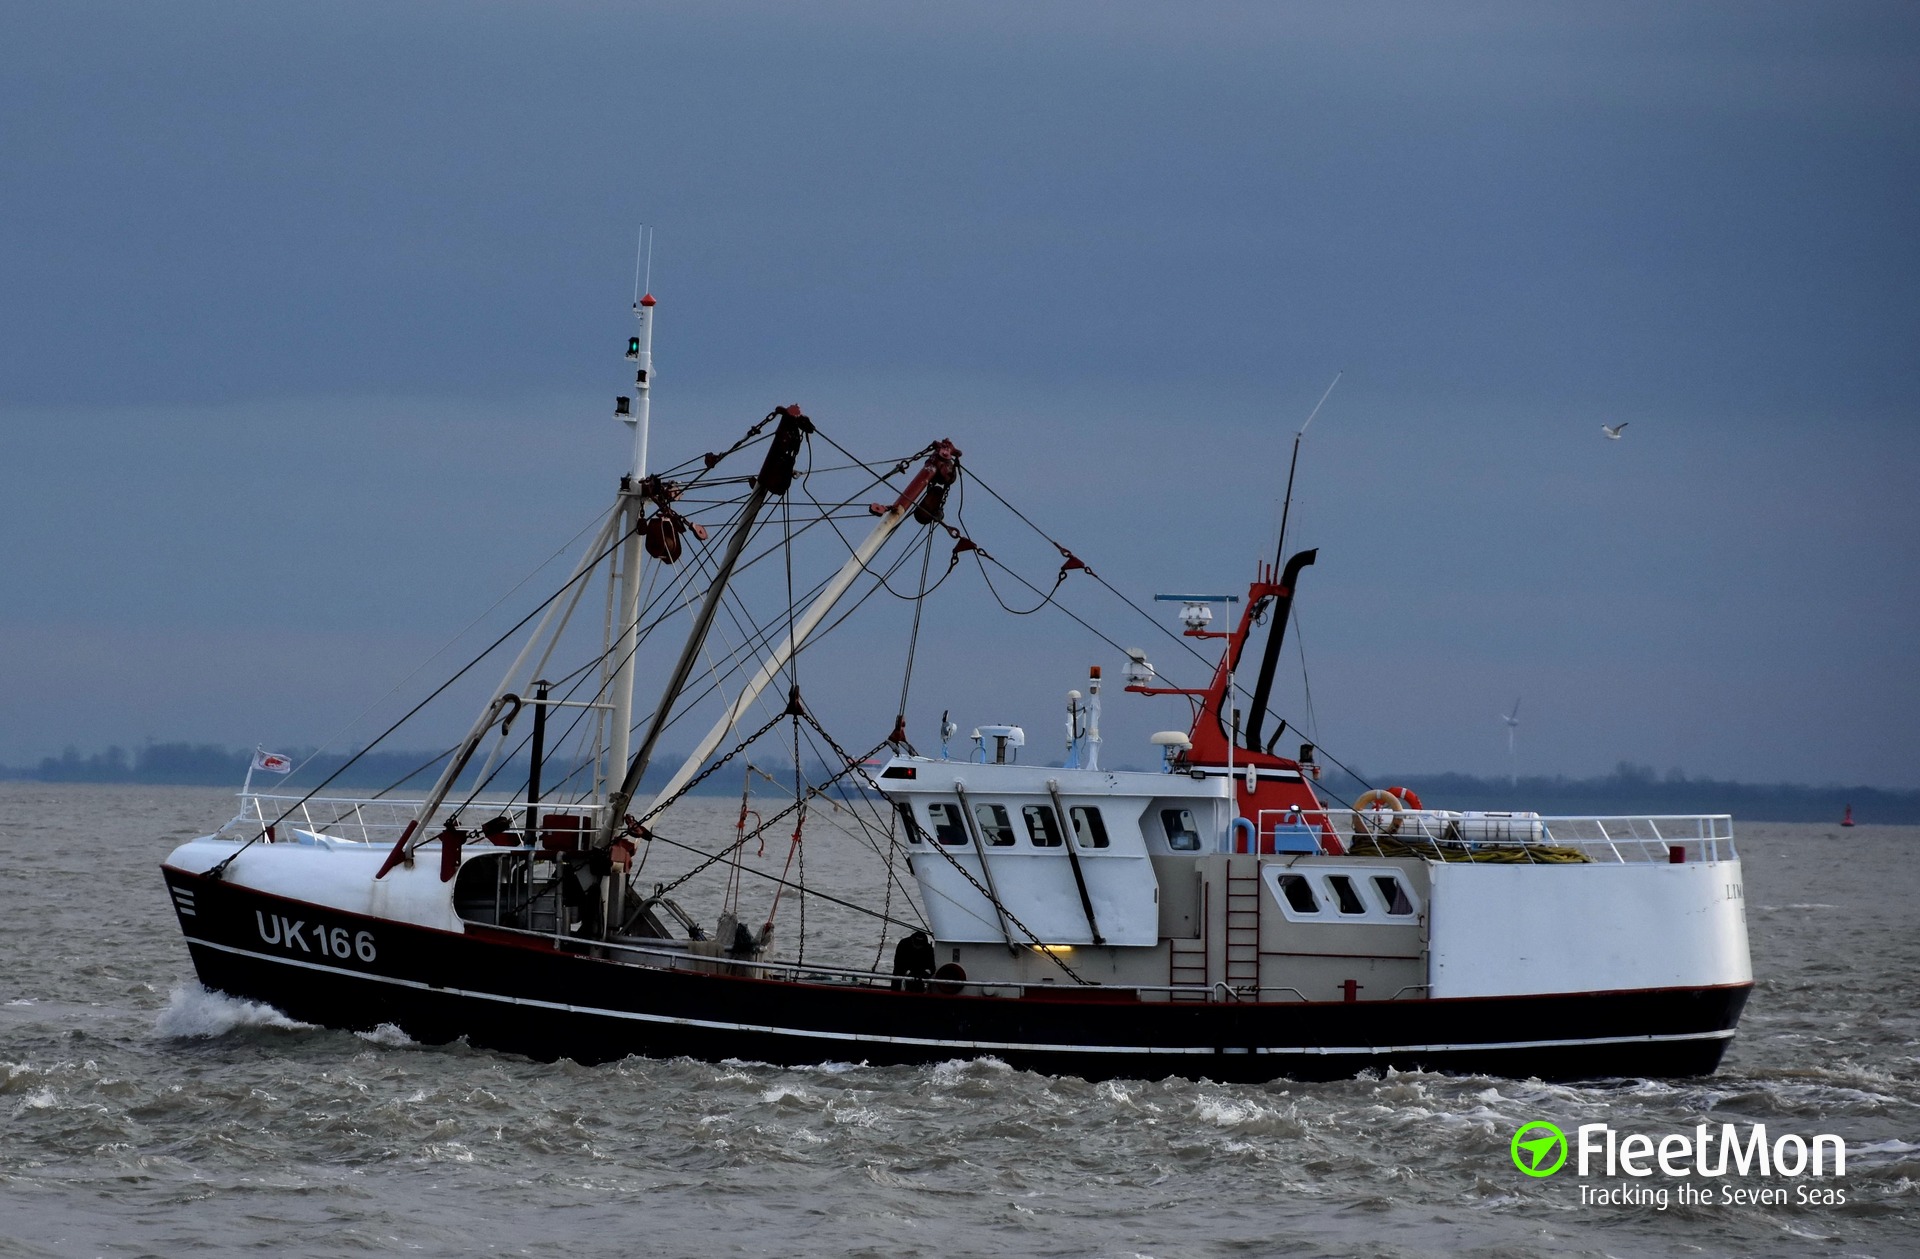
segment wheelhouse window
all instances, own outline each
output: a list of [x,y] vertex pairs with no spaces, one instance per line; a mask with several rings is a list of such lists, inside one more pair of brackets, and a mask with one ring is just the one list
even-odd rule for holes
[[965,846],[968,842],[966,827],[957,805],[935,802],[927,805],[928,818],[932,825],[935,837],[940,844],[952,846]]
[[1307,878],[1296,874],[1281,874],[1278,881],[1280,889],[1288,904],[1294,912],[1305,914],[1318,914],[1320,908],[1311,884]]
[[1049,805],[1026,805],[1021,811],[1034,847],[1057,847],[1062,845],[1062,837],[1056,814]]
[[1413,908],[1404,888],[1396,877],[1388,875],[1374,877],[1374,883],[1388,914],[1395,916],[1409,916],[1413,914]]
[[897,801],[895,807],[902,824],[906,842],[919,845],[922,841],[922,828],[914,817],[910,803],[904,801]]
[[1069,811],[1074,831],[1075,842],[1081,849],[1102,849],[1108,847],[1110,841],[1099,808],[1089,806],[1073,806]]
[[1349,915],[1363,915],[1368,911],[1348,875],[1329,875],[1327,882],[1336,899],[1339,913]]
[[975,815],[980,827],[983,841],[990,846],[1011,846],[1017,841],[1007,809],[1000,804],[980,804],[975,806]]
[[1169,847],[1175,851],[1198,851],[1202,846],[1198,827],[1191,810],[1183,808],[1170,808],[1161,810],[1163,828]]

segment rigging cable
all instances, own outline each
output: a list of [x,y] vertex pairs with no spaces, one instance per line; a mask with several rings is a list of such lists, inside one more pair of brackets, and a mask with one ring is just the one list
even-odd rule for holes
[[[828,799],[838,813],[844,813],[861,831],[860,837],[874,854],[885,862],[888,876],[887,893],[890,901],[892,887],[899,878],[891,863],[899,844],[893,835],[893,824],[897,822],[897,810],[889,807],[885,811],[891,819],[886,830],[882,831],[861,814],[862,806],[877,815],[883,811],[876,802],[863,794],[857,798],[849,792],[845,778],[822,789],[822,796],[828,790],[839,791],[841,800]],[[814,736],[809,730],[807,737],[816,762],[824,766],[828,762],[815,743]],[[883,853],[875,835],[885,837],[890,849]],[[902,883],[901,891],[909,906],[914,906]]]
[[[649,843],[663,843],[690,853],[711,857],[709,864],[726,864],[743,873],[790,887],[780,877],[733,859],[724,854],[712,856],[695,846],[651,831],[647,837]],[[910,929],[925,929],[926,924],[887,917],[869,907],[814,889],[793,888],[798,892],[870,917],[881,918],[886,925]]]
[[1312,699],[1303,639],[1296,605],[1290,610],[1295,644],[1301,663],[1304,700],[1308,729],[1317,746],[1319,734]]
[[316,747],[292,772],[296,773],[307,766],[325,749],[396,693],[423,669],[451,647],[516,593],[556,559],[576,546],[580,538],[597,522],[605,526],[609,513],[600,512],[512,587],[424,658],[381,697],[373,701]]
[[613,548],[609,547],[590,563],[584,565],[567,581],[410,709],[378,736],[361,749],[251,838],[208,870],[208,876],[216,880],[223,876],[225,868],[243,852],[304,805],[401,726],[454,684],[458,680],[509,639],[611,554]]
[[[1098,583],[1147,621],[1159,632],[1174,641],[1203,664],[1212,665],[1198,649],[1182,635],[1177,634],[1089,567],[1085,570]],[[968,468],[968,479],[978,484],[1010,512],[1036,533],[1064,554],[1071,555],[1070,551],[1048,534],[984,480],[973,469]],[[1058,608],[1081,626],[1124,655],[1125,650],[1062,604],[1054,603]],[[1316,748],[1329,761],[1356,780],[1370,787],[1372,785],[1329,752],[1316,740]],[[1039,588],[996,560],[997,564],[1036,594],[1040,593]],[[1236,683],[1235,690],[1238,694],[1250,697],[1250,693]],[[1278,720],[1284,721],[1284,717],[1269,707],[1268,711]],[[1293,623],[1297,635],[1298,625],[1297,615]]]
[[[850,766],[816,787],[811,786],[792,803],[715,855],[696,849],[707,859],[656,890],[657,896],[673,891],[723,859],[726,854],[742,847],[747,841],[759,838],[769,828],[797,811],[809,796],[821,793],[837,779],[852,771]],[[765,724],[707,770],[669,798],[651,805],[647,813],[637,820],[630,820],[629,833],[638,830],[643,838],[651,838],[653,833],[646,823],[689,792],[702,780],[767,733],[788,715],[783,713]]]
[[[977,879],[944,846],[926,837],[935,852],[942,857],[974,887],[1009,922],[1028,938],[1033,949],[1049,960],[1078,984],[1091,987],[1096,985],[1080,976]],[[852,760],[811,714],[801,710],[804,718],[847,765],[847,769],[835,775],[836,779],[851,771],[858,772],[873,792],[884,797],[886,793],[866,769],[865,761],[875,755],[885,743],[878,745],[860,760]],[[925,837],[915,818],[912,826]]]

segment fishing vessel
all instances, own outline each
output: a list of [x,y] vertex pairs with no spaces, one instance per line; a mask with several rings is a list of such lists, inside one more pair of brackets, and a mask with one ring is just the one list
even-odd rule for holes
[[[987,1055],[1033,1070],[1106,1077],[1334,1078],[1386,1067],[1564,1078],[1691,1075],[1713,1071],[1732,1039],[1752,982],[1734,831],[1727,816],[1572,818],[1431,808],[1403,787],[1336,796],[1325,751],[1294,735],[1274,704],[1276,666],[1311,549],[1259,563],[1244,591],[1160,596],[1172,622],[1117,589],[986,483],[945,435],[880,460],[847,452],[797,405],[777,406],[732,442],[663,468],[649,468],[654,300],[644,295],[626,351],[634,383],[614,409],[633,434],[612,504],[572,573],[525,617],[517,655],[422,797],[244,791],[236,819],[170,853],[162,873],[202,984],[331,1028],[397,1027],[415,1039],[590,1063],[641,1055],[803,1062],[915,1063]],[[1102,659],[1066,697],[1066,733],[1050,754],[1015,724],[980,723],[955,747],[968,679],[913,678],[928,606],[974,575],[1010,613],[1058,612],[1067,633],[1092,627],[1068,596],[1082,589],[1159,629],[1179,661],[1164,679],[1146,653],[1094,629]],[[816,715],[815,698],[857,680],[818,663],[821,645],[877,595],[903,624],[899,700],[859,738],[843,739]],[[1147,769],[1103,765],[1103,667],[1118,666],[1126,703],[1180,708],[1182,721],[1127,754]],[[805,847],[828,820],[873,853],[877,906],[807,876]],[[739,774],[750,784],[777,753],[786,797],[741,800],[738,825],[720,837],[684,821],[689,794]],[[808,961],[805,906],[824,903],[874,924],[872,964]],[[1023,575],[964,514],[966,490],[1037,536],[1059,571]],[[944,709],[923,751],[909,735],[912,684]],[[670,730],[679,739],[706,727],[662,781],[648,778]]]

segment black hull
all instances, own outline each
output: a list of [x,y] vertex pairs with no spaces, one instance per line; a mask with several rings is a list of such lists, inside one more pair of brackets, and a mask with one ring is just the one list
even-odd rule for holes
[[354,1031],[392,1024],[423,1044],[455,1040],[545,1060],[609,1061],[634,1056],[756,1060],[791,1066],[832,1061],[903,1065],[991,1055],[1018,1067],[1091,1079],[1186,1077],[1255,1082],[1279,1078],[1326,1080],[1386,1067],[1563,1080],[1623,1076],[1683,1077],[1713,1072],[1732,1037],[1751,985],[1549,996],[1338,1003],[1161,1003],[1086,998],[1084,988],[1017,1000],[671,971],[538,947],[519,940],[443,932],[284,899],[165,867],[198,977],[209,989],[270,1004],[297,1020]]

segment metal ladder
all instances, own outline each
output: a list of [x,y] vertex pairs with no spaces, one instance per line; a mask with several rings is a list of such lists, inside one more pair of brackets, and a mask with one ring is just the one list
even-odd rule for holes
[[1259,951],[1262,902],[1257,855],[1229,856],[1226,871],[1224,954],[1224,981],[1232,989],[1248,988],[1255,990],[1255,1000],[1260,979]]

